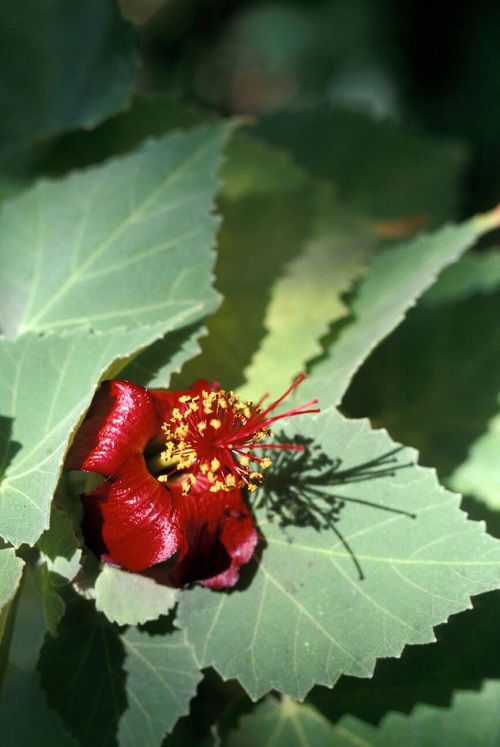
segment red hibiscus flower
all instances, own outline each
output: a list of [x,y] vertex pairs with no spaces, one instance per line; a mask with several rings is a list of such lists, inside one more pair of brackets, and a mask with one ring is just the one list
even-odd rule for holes
[[270,426],[274,422],[288,416],[318,411],[309,409],[315,400],[278,416],[270,414],[303,379],[302,375],[285,394],[266,408],[241,401],[238,396],[200,379],[188,391],[171,392],[147,389],[125,381],[105,381],[96,394],[85,420],[77,433],[66,460],[66,469],[78,469],[97,473],[107,478],[94,491],[83,495],[84,515],[82,526],[87,544],[102,560],[132,571],[142,571],[175,556],[169,574],[171,582],[179,587],[194,581],[214,589],[233,586],[238,580],[240,567],[251,559],[258,539],[253,520],[242,495],[242,489],[255,490],[263,478],[262,471],[270,466],[272,460],[255,454],[258,449],[302,449],[299,445],[261,443],[271,435]]

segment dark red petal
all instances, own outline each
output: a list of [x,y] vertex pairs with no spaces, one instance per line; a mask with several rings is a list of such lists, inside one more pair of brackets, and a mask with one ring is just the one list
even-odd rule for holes
[[198,582],[207,587],[217,589],[234,586],[238,580],[240,567],[248,562],[252,556],[258,541],[258,536],[252,517],[245,504],[239,489],[229,491],[209,492],[209,483],[201,477],[190,494],[176,499],[185,538],[177,560],[173,564],[170,573],[171,582],[177,586],[183,586],[188,583]]
[[155,389],[149,390],[153,399],[158,418],[162,422],[166,422],[170,419],[173,407],[179,407],[179,398],[184,395],[188,395],[192,396],[201,395],[202,391],[209,391],[220,388],[204,379],[198,379],[189,389],[176,391],[167,391],[159,389]]
[[85,511],[82,527],[87,544],[103,561],[113,563],[131,571],[140,571],[167,560],[179,549],[182,540],[171,492],[149,473],[142,454],[131,458],[123,465],[117,474],[104,482],[95,491],[82,496]]
[[159,425],[155,412],[151,395],[148,390],[127,381],[104,381],[95,396],[86,418],[77,433],[67,456],[65,465],[65,469],[78,469],[95,472],[107,476],[114,474],[124,462],[132,456],[141,453],[147,444],[158,432]]

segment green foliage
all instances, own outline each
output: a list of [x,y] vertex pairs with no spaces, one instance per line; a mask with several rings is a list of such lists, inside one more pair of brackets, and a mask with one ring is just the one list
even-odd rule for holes
[[[415,60],[397,75],[391,67],[404,49],[404,7],[395,14],[366,0],[297,6],[252,2],[246,8],[177,2],[94,0],[18,4],[7,0],[0,10],[3,34],[0,145],[0,667],[0,741],[8,745],[138,747],[281,745],[497,745],[500,666],[499,593],[470,597],[500,586],[500,543],[459,509],[459,498],[439,485],[434,468],[453,487],[470,493],[464,504],[498,534],[499,255],[483,236],[500,225],[500,208],[465,221],[458,213],[480,172],[476,147],[493,141],[494,104],[483,77],[472,97],[488,100],[488,110],[457,112],[446,138],[418,127],[414,114],[426,107],[400,89]],[[99,562],[83,542],[81,495],[101,478],[72,472],[61,477],[66,451],[101,379],[119,377],[145,386],[183,388],[202,376],[255,401],[267,390],[276,398],[303,369],[309,377],[280,408],[318,397],[323,411],[290,420],[274,446],[292,442],[304,451],[274,451],[261,489],[243,494],[253,512],[261,542],[235,588],[217,592],[199,586],[171,589],[164,568],[135,573]],[[437,121],[448,118],[438,59],[432,66],[432,104]],[[490,130],[471,147],[453,141],[454,133],[472,131],[484,122]],[[476,193],[491,194],[496,175]],[[398,55],[386,42],[398,31]],[[470,153],[476,171],[463,180]],[[416,51],[422,36],[410,28]],[[481,240],[481,251],[461,256]],[[436,12],[431,32],[441,33]],[[223,119],[243,112],[255,118]]]
[[364,268],[364,260],[375,245],[375,237],[360,220],[347,215],[341,210],[328,189],[321,190],[318,186],[316,204],[313,209],[311,236],[306,242],[302,253],[287,265],[273,287],[264,322],[267,332],[244,374],[248,384],[239,390],[242,397],[258,398],[260,392],[267,391],[277,396],[287,388],[294,373],[299,373],[308,361],[323,352],[319,340],[328,331],[328,325],[350,313],[341,296],[350,289]]
[[166,614],[175,604],[177,600],[177,591],[169,587],[157,583],[154,578],[144,574],[132,574],[112,566],[105,566],[98,578],[95,587],[96,608],[105,614],[108,619],[121,625],[138,625],[157,618],[162,614]]
[[[10,270],[4,277],[0,316],[4,330],[10,334],[25,332],[14,340],[0,339],[3,375],[0,392],[4,448],[5,476],[0,487],[1,522],[0,534],[15,545],[35,542],[48,523],[50,502],[58,478],[69,435],[83,415],[98,381],[117,359],[125,359],[169,330],[178,329],[199,319],[216,305],[216,298],[211,286],[212,244],[217,222],[209,211],[216,187],[215,173],[228,128],[216,125],[149,145],[132,156],[58,182],[42,183],[4,208],[0,254]],[[70,250],[65,251],[68,226],[77,226]],[[193,263],[185,268],[179,260],[187,250]],[[207,168],[204,181],[197,176],[201,163]],[[65,259],[57,273],[51,271],[62,255]],[[116,190],[116,184],[129,181],[128,190]],[[33,371],[40,383],[33,394]],[[82,206],[81,193],[90,195]]]
[[[49,2],[5,0],[0,7],[0,23],[3,39],[1,60],[3,80],[0,102],[2,113],[0,125],[0,154],[1,158],[32,142],[66,129],[83,126],[89,127],[125,106],[130,98],[136,70],[136,53],[134,35],[131,28],[120,16],[117,4],[111,0],[53,0]],[[82,54],[74,54],[77,47]]]
[[500,694],[500,682],[486,682],[480,693],[458,693],[450,709],[433,708],[420,705],[409,718],[398,714],[389,714],[377,729],[347,715],[335,724],[330,723],[311,706],[295,703],[287,698],[280,700],[270,697],[259,704],[253,713],[242,718],[238,729],[231,733],[223,747],[250,747],[257,744],[267,747],[315,747],[320,744],[329,747],[349,747],[354,744],[378,747],[396,747],[402,744],[418,747],[439,747],[450,742],[460,747],[496,747],[500,738],[500,729],[497,717]]
[[202,676],[197,666],[190,648],[185,642],[183,636],[179,631],[160,636],[152,636],[144,631],[130,629],[121,638],[126,651],[125,670],[127,674],[126,687],[128,706],[119,724],[119,740],[124,746],[153,747],[160,745],[166,732],[170,732],[178,718],[188,713],[189,700],[195,695],[197,685]]
[[[418,448],[422,463],[437,467],[441,477],[446,478],[466,459],[470,445],[484,433],[488,422],[498,409],[500,350],[497,342],[500,333],[498,309],[500,295],[492,283],[498,253],[487,254],[478,256],[465,257],[447,270],[394,334],[374,352],[356,376],[343,401],[344,412],[352,416],[368,415],[376,426],[383,425],[397,438]],[[467,487],[456,482],[452,485],[458,491]]]
[[346,421],[333,409],[301,420],[300,434],[310,446],[310,454],[276,464],[276,483],[266,504],[276,507],[267,523],[265,507],[259,523],[265,542],[244,593],[218,596],[199,588],[183,593],[179,605],[178,621],[194,648],[200,666],[212,665],[225,677],[237,677],[253,699],[274,688],[300,700],[315,682],[330,686],[344,673],[366,678],[372,674],[376,657],[398,656],[406,643],[424,643],[434,639],[433,626],[470,604],[470,596],[496,586],[500,577],[500,550],[497,543],[458,509],[458,498],[440,487],[432,471],[416,466],[416,452],[402,449],[383,432],[371,431],[366,421]]
[[464,169],[465,161],[464,148],[455,143],[434,141],[400,127],[389,120],[378,121],[364,114],[334,106],[322,105],[295,111],[284,111],[262,119],[257,132],[272,143],[291,151],[298,163],[322,178],[332,180],[341,198],[355,208],[374,217],[383,219],[419,215],[427,222],[435,224],[447,219],[454,214],[457,204],[457,191],[455,186]]
[[96,613],[92,603],[74,597],[66,606],[66,612],[59,625],[57,637],[47,636],[40,653],[39,668],[42,686],[47,693],[48,705],[59,712],[67,729],[74,734],[82,745],[101,744],[112,745],[119,718],[126,709],[127,703],[123,685],[125,655],[123,646],[116,630],[101,613]]
[[311,384],[306,383],[301,392],[306,398],[315,391],[328,393],[328,398],[323,404],[339,404],[353,375],[374,347],[400,323],[405,313],[434,281],[441,270],[454,261],[484,233],[498,225],[499,215],[498,210],[455,226],[447,226],[432,234],[424,234],[380,252],[373,260],[368,269],[366,279],[361,282],[351,303],[352,321],[332,334],[333,339],[324,357],[315,367],[315,377]]

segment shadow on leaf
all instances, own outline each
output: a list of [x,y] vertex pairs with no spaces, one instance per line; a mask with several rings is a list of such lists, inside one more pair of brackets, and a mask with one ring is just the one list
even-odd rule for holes
[[277,521],[285,533],[288,526],[311,527],[317,531],[332,530],[348,552],[356,568],[360,580],[364,579],[364,573],[353,549],[342,534],[338,526],[342,511],[348,502],[406,516],[415,520],[416,514],[356,497],[335,493],[335,486],[351,484],[395,476],[397,471],[412,466],[412,462],[400,463],[396,457],[403,447],[397,447],[369,461],[343,469],[341,458],[333,459],[321,451],[320,446],[314,444],[313,439],[297,435],[291,440],[281,433],[276,438],[278,443],[293,443],[304,447],[303,452],[281,450],[273,463],[273,470],[266,478],[265,487],[254,502],[253,507],[265,510],[268,521]]

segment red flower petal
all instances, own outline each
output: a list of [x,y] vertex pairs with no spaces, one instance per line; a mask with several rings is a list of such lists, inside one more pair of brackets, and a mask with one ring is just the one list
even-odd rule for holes
[[[227,491],[210,492],[210,483],[201,477],[188,496],[182,496],[179,489],[179,496],[176,500],[184,535],[183,544],[178,558],[170,570],[171,582],[178,587],[193,582],[198,582],[207,587],[217,589],[234,586],[238,580],[240,567],[248,562],[251,558],[258,540],[258,536],[252,517],[245,504],[239,489]],[[172,489],[177,491],[180,487],[177,483]]]
[[170,558],[179,548],[183,539],[180,533],[176,512],[170,491],[149,473],[142,455],[137,455],[130,458],[115,475],[104,482],[94,491],[83,496],[85,514],[82,525],[87,544],[102,560],[118,565],[130,571],[140,571]]
[[128,458],[142,452],[147,444],[159,431],[160,427],[154,409],[152,396],[148,390],[127,381],[104,381],[95,396],[86,418],[76,435],[66,459],[65,468],[96,472],[105,476],[113,475]]

